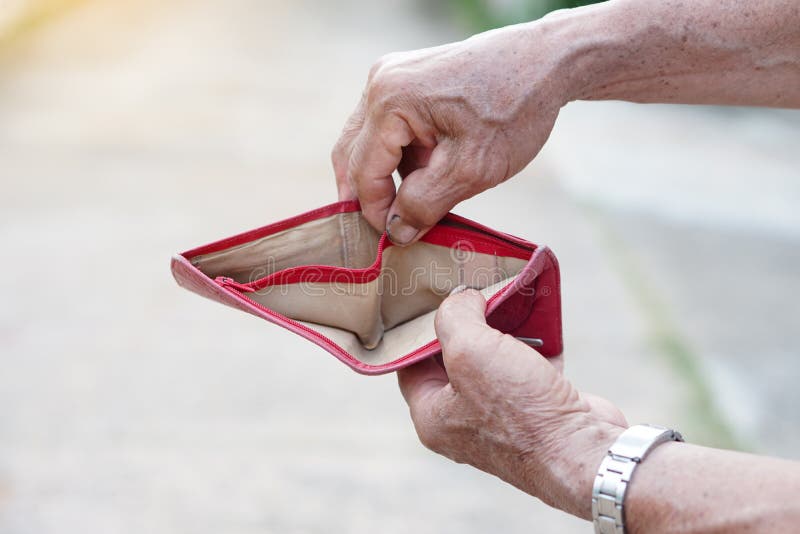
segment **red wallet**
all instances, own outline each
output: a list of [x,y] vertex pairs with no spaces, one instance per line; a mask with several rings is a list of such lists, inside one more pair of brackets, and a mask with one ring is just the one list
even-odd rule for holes
[[498,231],[454,214],[449,214],[412,246],[398,247],[371,227],[363,217],[357,201],[343,201],[175,255],[171,262],[172,273],[179,285],[198,294],[262,318],[283,327],[315,343],[361,374],[375,375],[394,371],[441,352],[433,327],[436,309],[455,286],[464,285],[480,289],[487,299],[486,320],[494,329],[536,342],[539,353],[547,357],[560,355],[563,350],[558,262],[550,249]]

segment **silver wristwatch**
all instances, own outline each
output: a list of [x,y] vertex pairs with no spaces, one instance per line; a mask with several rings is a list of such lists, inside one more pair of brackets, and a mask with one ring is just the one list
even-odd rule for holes
[[683,441],[681,434],[676,431],[652,425],[635,425],[627,429],[619,436],[602,461],[594,482],[592,494],[592,516],[596,534],[624,534],[625,528],[624,502],[627,486],[636,467],[654,447],[669,441]]

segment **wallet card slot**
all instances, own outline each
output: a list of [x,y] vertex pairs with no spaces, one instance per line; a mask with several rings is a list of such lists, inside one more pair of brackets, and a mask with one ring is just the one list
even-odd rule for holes
[[[371,267],[375,260],[375,254],[380,236],[361,216],[359,212],[347,212],[309,221],[297,226],[287,228],[253,240],[220,250],[195,256],[190,259],[191,263],[209,277],[226,276],[234,279],[239,283],[248,283],[265,278],[274,273],[295,267],[324,265],[334,267],[362,269]],[[349,234],[346,240],[341,229],[343,225],[347,226]]]
[[386,234],[379,240],[373,263],[365,268],[350,268],[333,265],[302,265],[288,268],[278,271],[246,284],[253,290],[260,290],[271,286],[289,284],[309,282],[347,284],[358,284],[370,282],[379,277],[381,269],[382,253],[385,247]]
[[[297,283],[310,281],[317,282],[362,283],[371,281],[378,277],[383,269],[382,256],[385,249],[393,245],[384,233],[378,241],[372,264],[365,268],[353,268],[322,264],[300,265],[291,267],[275,272],[246,284],[255,291],[273,285]],[[497,262],[497,258],[513,257],[526,260],[532,255],[530,251],[470,230],[439,226],[432,229],[422,238],[421,242],[444,247],[452,251],[452,261],[461,264],[468,263],[473,254],[491,254]],[[352,242],[359,241],[359,235],[349,237],[343,225],[342,240],[342,258],[345,266],[352,254]],[[458,285],[467,284],[469,280],[462,276]],[[495,269],[501,269],[498,264]]]

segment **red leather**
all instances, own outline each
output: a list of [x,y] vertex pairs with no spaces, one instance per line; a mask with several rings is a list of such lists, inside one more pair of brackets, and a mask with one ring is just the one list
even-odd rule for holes
[[[475,238],[470,244],[478,251],[488,245],[495,249],[500,247],[503,254],[520,257],[519,247],[527,250],[530,256],[523,270],[506,286],[488,300],[486,314],[488,324],[501,331],[515,336],[541,338],[544,344],[536,350],[546,357],[559,356],[563,350],[560,291],[560,278],[557,259],[551,250],[514,236],[493,230],[458,215],[449,214],[443,219],[488,235]],[[341,347],[317,331],[258,304],[247,297],[247,293],[240,284],[224,285],[207,276],[191,263],[192,257],[222,250],[244,243],[317,219],[360,209],[357,201],[346,201],[329,205],[279,222],[234,236],[175,255],[171,262],[172,274],[179,285],[200,295],[256,316],[283,327],[317,344],[357,372],[368,375],[384,374],[410,365],[441,352],[438,341],[433,339],[407,354],[398,354],[394,361],[381,365],[368,365],[356,359]],[[447,246],[463,240],[463,236],[452,236],[451,227],[437,225],[423,239],[434,244]],[[283,283],[291,283],[292,273],[301,267],[278,273]],[[361,276],[380,267],[380,255],[372,267],[362,270]],[[392,246],[383,235],[382,242],[386,246]]]

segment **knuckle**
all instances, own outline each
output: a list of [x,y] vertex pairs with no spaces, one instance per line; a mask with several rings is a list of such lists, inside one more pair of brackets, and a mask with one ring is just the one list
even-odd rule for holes
[[340,138],[336,143],[331,150],[330,156],[331,160],[335,165],[341,162],[344,157],[345,150],[344,149],[344,144]]
[[[385,121],[383,126],[378,130],[377,134],[383,146],[388,148],[390,147],[394,148],[396,142],[397,132],[391,127],[389,127],[388,120],[390,117],[387,116],[387,121]],[[395,124],[397,123],[397,117],[392,117],[390,118],[396,121]],[[396,150],[400,150],[399,146]]]
[[386,56],[385,55],[378,58],[372,65],[369,70],[368,77],[368,83],[371,83],[372,81],[385,64],[385,60]]
[[439,433],[427,425],[416,425],[416,431],[419,439],[422,445],[434,452],[438,452],[441,450],[442,442]]
[[398,93],[399,92],[393,76],[386,74],[382,74],[373,79],[368,89],[367,96],[371,109],[386,112],[397,109],[399,103],[402,99]]
[[359,183],[359,179],[362,168],[362,163],[364,160],[365,152],[363,143],[356,141],[349,146],[348,154],[344,155],[347,161],[349,169],[349,178],[355,182],[353,183]]
[[399,209],[402,213],[404,220],[409,223],[414,225],[419,228],[426,228],[435,225],[441,216],[428,201],[423,191],[418,188],[405,188],[401,187],[398,197]]
[[396,109],[404,101],[404,87],[409,87],[410,85],[406,75],[394,67],[396,61],[384,59],[383,58],[372,67],[365,92],[365,95],[370,107],[385,111]]
[[442,330],[447,327],[450,322],[452,321],[455,314],[453,308],[454,307],[453,298],[447,298],[441,303],[435,316],[435,326],[437,330]]
[[391,52],[381,56],[374,62],[369,71],[368,80],[372,80],[386,67],[396,62],[400,54],[396,52]]
[[386,64],[380,60],[371,68],[367,86],[367,92],[368,96],[374,96],[375,93],[380,93],[382,89],[385,89],[387,81],[391,79],[387,72]]
[[416,410],[412,412],[412,418],[416,432],[421,443],[427,448],[435,452],[441,452],[444,442],[442,430],[435,420],[430,411]]

